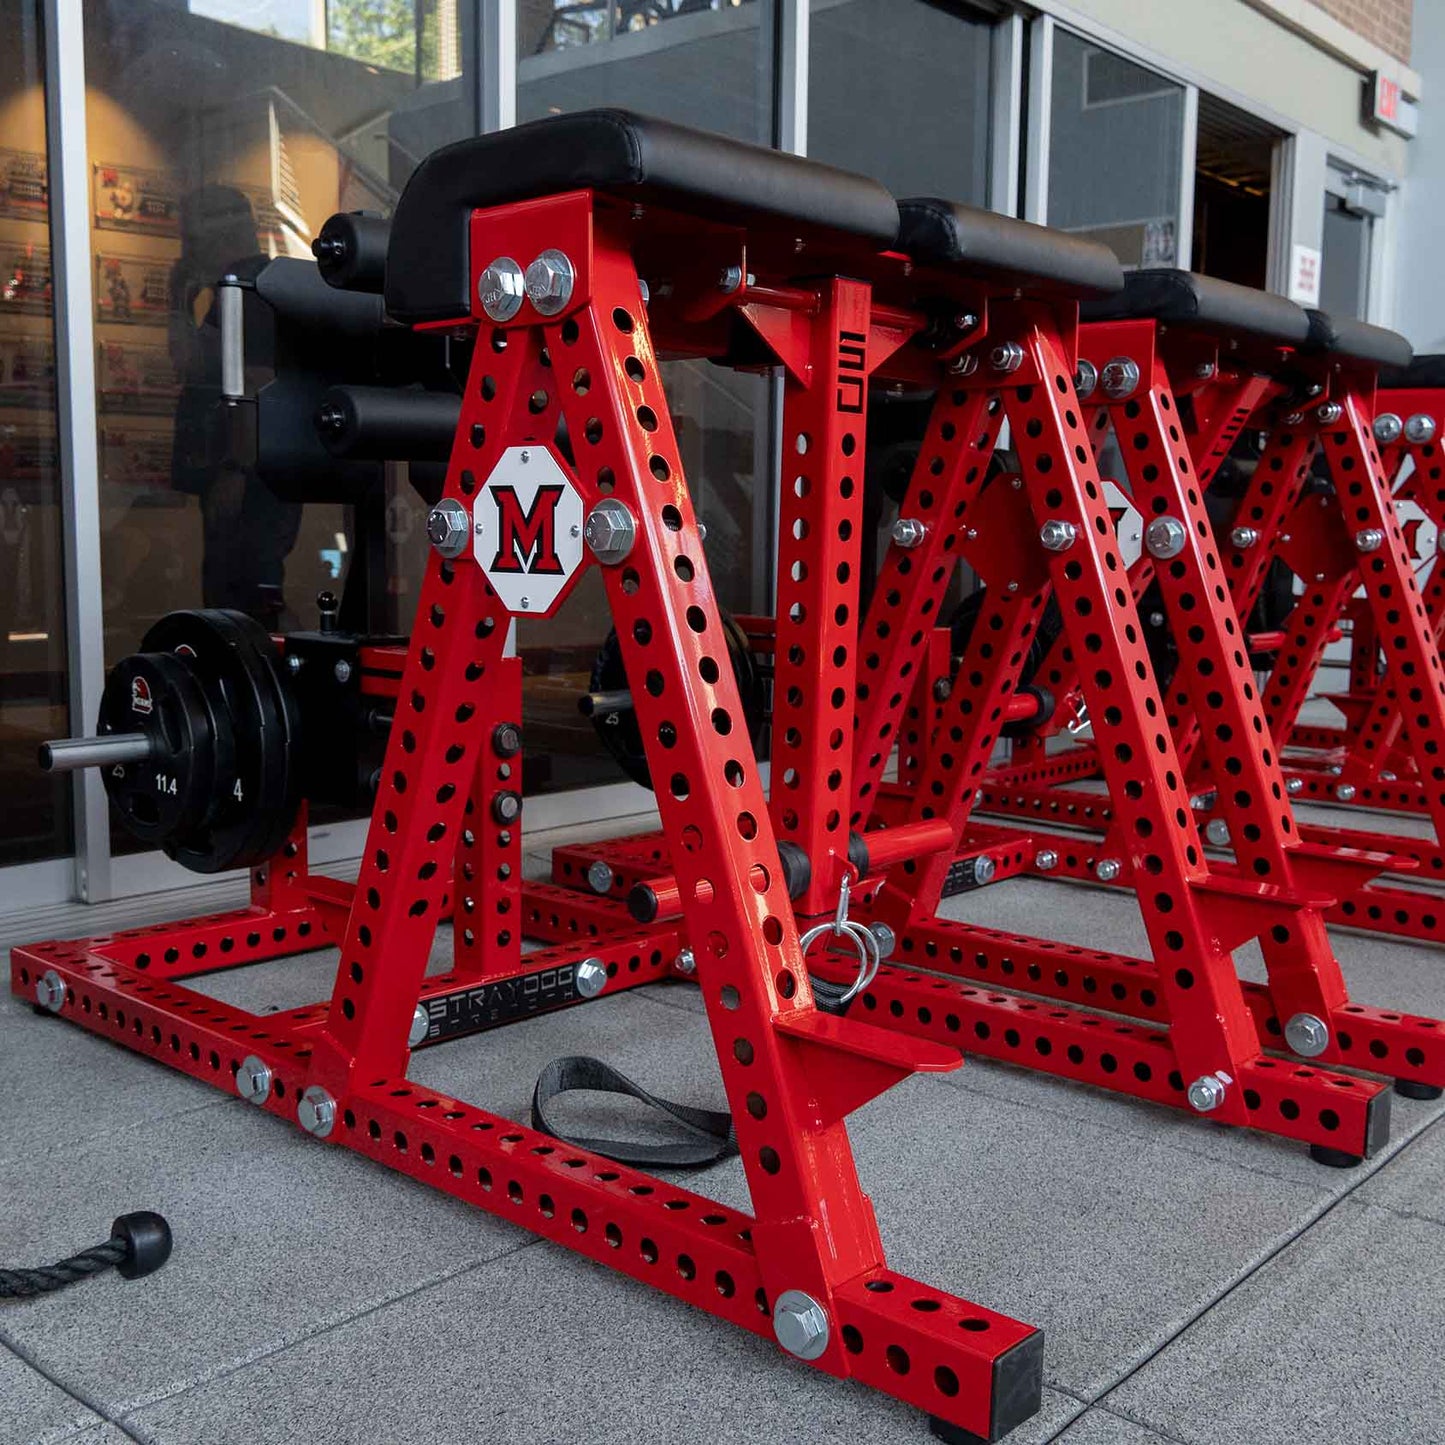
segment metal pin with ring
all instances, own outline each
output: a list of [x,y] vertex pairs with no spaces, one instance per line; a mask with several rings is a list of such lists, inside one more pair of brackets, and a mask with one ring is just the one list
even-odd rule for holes
[[838,997],[835,1007],[841,1010],[872,983],[881,965],[882,957],[878,939],[868,927],[850,920],[848,916],[851,891],[850,879],[845,875],[841,884],[838,905],[833,920],[815,925],[805,932],[800,939],[800,949],[805,959],[813,943],[826,934],[841,938],[847,936],[853,943],[859,958],[859,973],[853,984]]

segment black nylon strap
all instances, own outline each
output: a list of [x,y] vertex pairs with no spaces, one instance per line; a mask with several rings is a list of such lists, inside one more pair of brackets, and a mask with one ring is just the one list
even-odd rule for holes
[[[562,1141],[626,1164],[647,1168],[705,1168],[738,1152],[738,1146],[730,1114],[687,1106],[656,1097],[600,1060],[583,1056],[567,1056],[553,1061],[543,1071],[536,1084],[532,1104],[532,1124],[535,1129]],[[629,1096],[670,1117],[696,1138],[650,1144],[566,1135],[557,1129],[547,1117],[546,1108],[558,1095],[577,1089]]]

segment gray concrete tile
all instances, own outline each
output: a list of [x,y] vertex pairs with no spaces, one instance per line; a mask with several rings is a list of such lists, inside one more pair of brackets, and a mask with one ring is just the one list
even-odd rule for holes
[[[18,1445],[50,1445],[63,1439],[71,1439],[75,1430],[101,1422],[100,1417],[78,1400],[55,1385],[4,1346],[0,1346],[0,1438]],[[66,1310],[69,1296],[52,1297],[52,1308]]]
[[131,1129],[109,1139],[29,1158],[24,1168],[0,1173],[0,1258],[57,1259],[103,1235],[116,1213],[156,1208],[172,1223],[176,1251],[164,1269],[129,1283],[109,1273],[58,1299],[10,1303],[0,1314],[0,1336],[64,1385],[113,1417],[137,1404],[173,1392],[471,1264],[520,1246],[527,1237],[513,1227],[341,1149],[322,1146],[284,1122],[233,1099],[208,1110]]
[[113,1423],[102,1421],[102,1422],[67,1435],[56,1445],[134,1445],[135,1437]]
[[1358,1203],[1377,1205],[1404,1214],[1432,1220],[1445,1226],[1445,1123],[1436,1122],[1424,1130],[1361,1186],[1355,1197]]
[[[425,1290],[227,1377],[128,1416],[126,1426],[150,1445],[205,1439],[215,1445],[277,1445],[325,1441],[343,1445],[506,1441],[510,1445],[631,1445],[706,1439],[712,1445],[758,1445],[763,1442],[815,1445],[925,1445],[929,1437],[922,1416],[884,1395],[822,1375],[786,1357],[769,1343],[558,1248],[540,1245]],[[1009,1437],[1010,1445],[1049,1441],[1079,1408],[1077,1401],[1049,1392],[1040,1415]]]
[[1438,1225],[1346,1201],[1251,1277],[1107,1398],[1107,1404],[1189,1445],[1359,1445],[1415,1445],[1440,1438],[1440,1420],[1445,1417],[1445,1371],[1440,1370],[1441,1299],[1445,1284],[1445,1231]]
[[1101,1407],[1094,1407],[1085,1412],[1057,1438],[1060,1445],[1179,1445],[1174,1441]]

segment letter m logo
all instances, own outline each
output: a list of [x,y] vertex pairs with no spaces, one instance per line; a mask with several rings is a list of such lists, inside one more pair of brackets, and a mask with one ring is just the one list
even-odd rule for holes
[[557,550],[557,509],[565,490],[564,485],[544,484],[537,487],[530,507],[524,509],[516,488],[509,485],[492,485],[489,490],[497,509],[498,543],[495,557],[487,570],[493,572],[535,575],[563,575],[564,568]]

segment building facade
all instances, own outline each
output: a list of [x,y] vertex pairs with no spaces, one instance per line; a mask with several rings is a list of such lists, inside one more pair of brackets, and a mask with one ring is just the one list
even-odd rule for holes
[[[284,626],[313,624],[316,595],[344,578],[353,532],[347,506],[257,497],[254,479],[197,468],[187,441],[186,392],[215,275],[245,255],[302,254],[336,209],[387,210],[422,155],[464,135],[587,106],[623,105],[870,173],[901,194],[939,194],[1100,238],[1132,266],[1186,266],[1407,330],[1419,344],[1445,334],[1445,319],[1416,302],[1434,255],[1422,218],[1445,209],[1445,193],[1414,159],[1436,151],[1431,90],[1411,66],[1412,45],[1445,72],[1445,37],[1412,32],[1412,0],[1405,0],[699,0],[0,0],[8,43],[0,57],[0,789],[0,904],[142,893],[194,879],[111,829],[98,776],[48,777],[34,767],[37,742],[89,729],[108,668],[167,610],[196,605],[239,605]],[[668,384],[723,603],[738,613],[771,610],[775,394],[768,380],[677,363]],[[575,706],[609,622],[595,577],[544,632],[521,626],[533,769],[525,779],[531,825],[639,811],[648,795],[619,778]],[[386,528],[395,630],[407,629],[425,556],[422,507],[399,468],[387,483]],[[314,854],[323,862],[359,852],[359,824],[341,817],[316,820]]]

